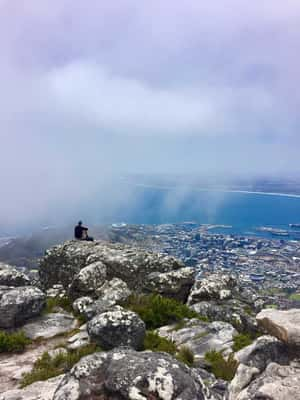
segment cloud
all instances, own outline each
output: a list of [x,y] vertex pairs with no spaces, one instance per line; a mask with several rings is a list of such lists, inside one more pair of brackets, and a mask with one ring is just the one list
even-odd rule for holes
[[300,6],[298,1],[275,2],[271,0],[252,1],[232,0],[202,2],[173,0],[145,2],[135,0],[97,1],[32,1],[0,0],[0,141],[2,152],[1,184],[3,193],[0,210],[0,223],[5,224],[22,224],[34,219],[45,219],[54,215],[73,217],[79,209],[94,199],[111,215],[122,204],[132,201],[132,192],[118,194],[113,184],[115,177],[133,173],[162,173],[212,176],[217,175],[227,179],[231,176],[284,175],[299,172],[297,149],[299,145],[299,118],[300,96],[298,92],[300,60],[298,53]]

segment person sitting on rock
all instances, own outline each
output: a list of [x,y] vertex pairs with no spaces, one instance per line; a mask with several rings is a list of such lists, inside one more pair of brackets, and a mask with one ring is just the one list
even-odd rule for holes
[[74,230],[74,235],[77,240],[81,240],[92,241],[94,240],[93,237],[88,236],[88,228],[83,226],[82,225],[82,221],[79,221],[77,225]]

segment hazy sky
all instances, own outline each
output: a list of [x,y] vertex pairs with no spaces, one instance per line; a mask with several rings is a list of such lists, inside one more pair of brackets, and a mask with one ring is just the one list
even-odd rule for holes
[[129,173],[189,173],[205,175],[239,175],[250,176],[257,174],[280,176],[299,172],[300,46],[300,0],[211,0],[207,1],[187,0],[100,0],[0,0],[0,104],[1,182],[0,223],[7,224],[44,216],[50,210],[61,210],[88,200],[101,188],[104,202],[114,204],[118,196],[116,188],[111,192],[111,176]]

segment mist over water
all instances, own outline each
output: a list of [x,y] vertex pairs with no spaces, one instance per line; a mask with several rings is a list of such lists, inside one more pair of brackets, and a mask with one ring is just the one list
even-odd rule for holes
[[217,193],[193,195],[184,185],[160,195],[120,184],[117,177],[132,174],[174,174],[217,176],[226,181],[238,176],[249,178],[262,176],[286,178],[299,175],[300,121],[299,117],[300,99],[298,91],[300,58],[296,49],[300,40],[300,3],[293,0],[282,2],[271,0],[246,2],[235,0],[201,2],[193,0],[152,1],[122,0],[118,2],[77,0],[75,5],[69,0],[31,1],[1,0],[0,5],[0,130],[1,164],[0,234],[24,233],[45,226],[73,224],[80,218],[90,224],[120,220],[146,222],[164,222],[195,218],[201,222],[234,224],[239,217],[242,225],[248,216],[236,210],[247,210],[254,224],[280,224],[295,220],[293,200],[288,200],[292,218],[285,218],[287,202],[280,209],[282,198],[269,212],[263,203],[270,198],[244,204],[244,198]]
[[[288,229],[289,223],[300,223],[300,198],[276,195],[272,196],[259,194],[223,192],[215,190],[199,190],[184,186],[167,187],[163,188],[138,186],[124,182],[119,181],[116,190],[123,195],[114,196],[119,200],[114,203],[106,201],[100,192],[91,200],[70,206],[68,213],[64,214],[64,210],[60,209],[59,214],[49,215],[47,219],[41,220],[33,220],[32,223],[15,225],[12,229],[2,230],[2,235],[9,234],[22,234],[41,229],[47,225],[55,227],[71,226],[81,219],[88,225],[109,224],[120,222],[132,224],[152,224],[181,223],[187,221],[192,221],[203,224],[231,225],[232,229],[222,229],[218,232],[271,237],[270,234],[254,231],[257,227],[265,226]],[[300,235],[292,236],[288,239],[294,238],[299,239]]]

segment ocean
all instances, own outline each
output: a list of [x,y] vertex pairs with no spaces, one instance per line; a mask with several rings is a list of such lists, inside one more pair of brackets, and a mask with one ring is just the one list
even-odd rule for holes
[[[222,233],[252,236],[259,236],[276,239],[300,240],[300,229],[288,227],[292,223],[300,223],[300,196],[273,194],[212,191],[213,190],[199,190],[188,188],[164,188],[145,186],[136,187],[130,203],[120,207],[113,217],[115,222],[122,222],[136,224],[152,224],[181,223],[187,221],[193,221],[200,224],[228,225],[232,228],[219,228],[210,231]],[[288,237],[275,236],[268,232],[262,232],[255,230],[263,226],[286,230],[290,233]]]

